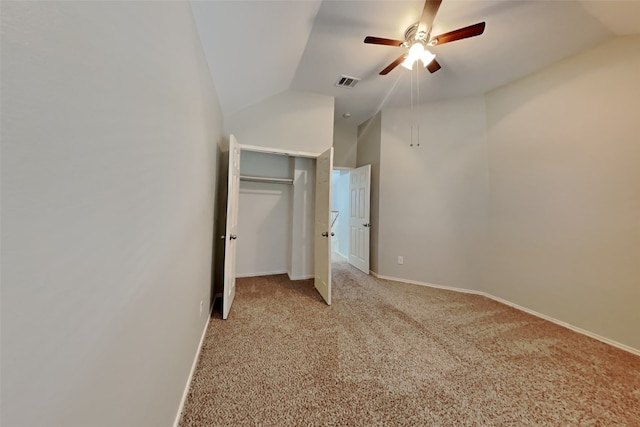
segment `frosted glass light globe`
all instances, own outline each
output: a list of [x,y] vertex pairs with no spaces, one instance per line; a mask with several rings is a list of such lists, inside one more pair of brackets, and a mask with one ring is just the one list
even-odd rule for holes
[[420,58],[425,49],[422,43],[415,43],[410,47],[409,52],[409,58],[410,58],[415,61],[416,60]]

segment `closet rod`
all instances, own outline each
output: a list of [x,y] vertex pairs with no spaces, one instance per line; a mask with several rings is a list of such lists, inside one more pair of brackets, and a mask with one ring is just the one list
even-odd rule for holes
[[273,183],[284,184],[293,185],[293,178],[273,178],[265,177],[249,176],[245,176],[241,175],[240,178],[241,181],[259,182],[266,183]]

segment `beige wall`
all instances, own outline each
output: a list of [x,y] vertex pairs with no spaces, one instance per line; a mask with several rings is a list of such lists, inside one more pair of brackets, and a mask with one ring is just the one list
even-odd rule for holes
[[234,134],[240,144],[274,148],[291,151],[301,151],[319,154],[331,147],[333,142],[334,98],[329,96],[293,91],[289,90],[273,96],[259,103],[231,115],[225,119],[225,132]]
[[485,287],[492,294],[640,350],[640,159],[640,36],[617,38],[519,81],[487,94],[487,126],[489,146],[491,264]]
[[188,2],[2,2],[2,355],[2,426],[170,426],[174,420],[207,317],[211,284],[212,235],[218,141],[222,130],[222,117]]
[[358,126],[344,121],[336,121],[334,125],[333,145],[334,149],[334,167],[355,168],[356,164]]
[[[379,274],[447,286],[478,289],[481,272],[485,265],[484,248],[487,226],[488,178],[486,152],[484,99],[480,97],[424,105],[415,109],[384,109],[382,115],[381,160],[380,164]],[[398,265],[398,256],[404,256],[404,265]]]
[[362,123],[358,128],[357,141],[357,156],[356,167],[371,164],[371,188],[370,211],[370,221],[371,225],[370,234],[370,271],[379,272],[378,260],[380,224],[379,220],[380,202],[379,196],[380,192],[380,173],[381,151],[381,128],[382,124],[381,113]]

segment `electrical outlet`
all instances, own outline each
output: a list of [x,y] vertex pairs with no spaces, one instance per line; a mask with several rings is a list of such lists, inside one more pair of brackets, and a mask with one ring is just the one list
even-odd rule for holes
[[200,304],[200,316],[202,315],[203,309],[203,302],[201,299]]
[[403,265],[404,261],[404,260],[403,256],[398,256],[398,258],[397,262],[399,265]]

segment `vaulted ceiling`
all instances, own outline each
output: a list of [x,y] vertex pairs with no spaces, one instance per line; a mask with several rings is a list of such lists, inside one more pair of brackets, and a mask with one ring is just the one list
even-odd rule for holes
[[[411,71],[398,67],[384,77],[378,72],[403,53],[402,48],[367,44],[362,42],[367,35],[403,40],[406,28],[419,20],[424,4],[423,0],[409,1],[327,0],[191,1],[194,17],[224,114],[229,115],[287,89],[318,93],[335,97],[335,120],[347,120],[356,125],[372,116],[384,106],[397,106],[442,99],[478,95],[522,77],[616,35],[640,34],[640,0],[443,0],[433,25],[433,34],[439,34],[484,21],[486,28],[484,35],[434,47],[433,52],[443,68],[432,74],[420,66]],[[353,89],[334,86],[342,74],[362,79]],[[350,113],[352,118],[344,119],[343,113]]]

